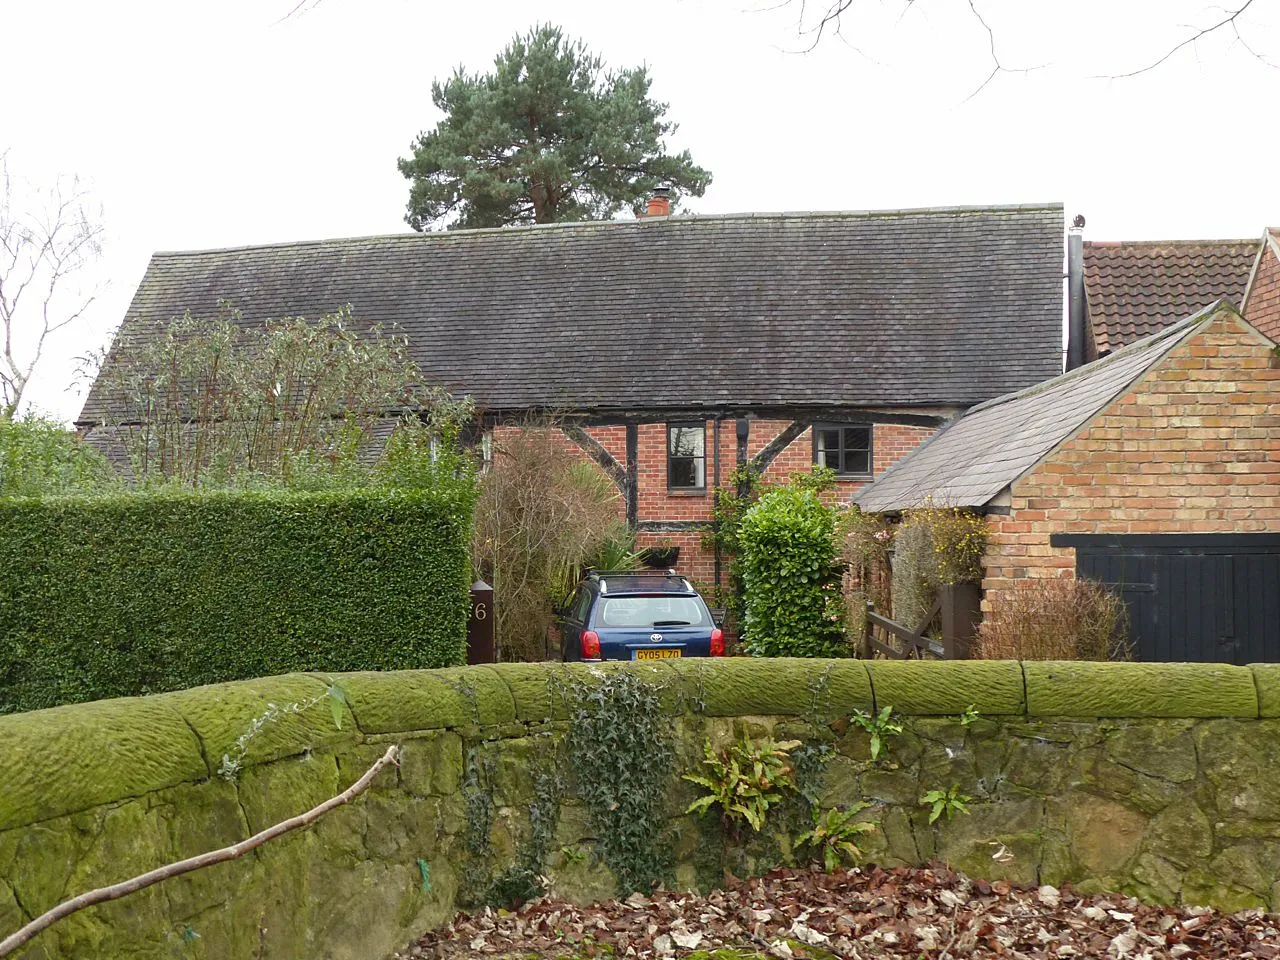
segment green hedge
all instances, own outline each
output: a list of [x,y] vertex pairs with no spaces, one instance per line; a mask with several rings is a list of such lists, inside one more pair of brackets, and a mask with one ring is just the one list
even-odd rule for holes
[[368,489],[334,492],[254,491],[132,493],[88,498],[0,499],[0,713],[81,701],[179,689],[202,684],[299,671],[347,671],[448,666],[465,663],[465,631],[469,610],[471,498],[460,486],[435,490]]
[[744,647],[752,656],[837,657],[851,653],[842,627],[841,572],[834,553],[834,511],[822,503],[815,491],[783,486],[766,494],[745,513],[739,532],[740,553],[738,561],[745,595]]

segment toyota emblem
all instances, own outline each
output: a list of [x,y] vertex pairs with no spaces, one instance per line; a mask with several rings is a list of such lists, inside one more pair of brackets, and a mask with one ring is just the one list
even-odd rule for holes
[[658,643],[662,642],[663,638],[662,634],[658,633],[654,633],[649,636],[649,641],[653,643]]

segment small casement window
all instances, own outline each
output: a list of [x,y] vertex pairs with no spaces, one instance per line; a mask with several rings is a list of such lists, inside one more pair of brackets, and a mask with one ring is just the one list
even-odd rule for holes
[[872,427],[868,425],[818,424],[814,428],[814,461],[817,466],[832,468],[840,477],[870,477],[872,473]]
[[676,423],[667,425],[668,450],[668,488],[672,490],[705,490],[705,422],[692,423]]

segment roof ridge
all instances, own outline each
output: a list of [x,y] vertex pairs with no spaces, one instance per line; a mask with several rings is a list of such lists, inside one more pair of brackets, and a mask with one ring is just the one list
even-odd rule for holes
[[1256,246],[1260,241],[1256,238],[1243,239],[1235,238],[1225,238],[1215,239],[1204,239],[1162,240],[1084,240],[1084,246],[1105,249],[1121,249],[1126,247],[1143,246],[1155,247],[1160,246],[1191,245],[1217,245],[1234,244]]
[[948,216],[972,214],[1003,214],[1042,211],[1063,211],[1063,203],[1026,203],[1020,204],[949,206],[855,210],[746,212],[714,214],[679,214],[670,216],[588,221],[571,221],[541,224],[386,234],[374,234],[190,249],[157,250],[152,257],[183,256],[255,250],[291,248],[377,241],[402,242],[436,240],[491,234],[515,235],[540,231],[589,228],[653,227],[665,224],[730,221],[822,219],[868,219],[922,216]]
[[1126,359],[1136,353],[1151,349],[1160,341],[1168,339],[1178,339],[1210,315],[1225,306],[1239,312],[1227,297],[1220,297],[1212,303],[1189,316],[1145,337],[1128,344],[1106,356],[1019,391],[993,398],[969,408],[959,419],[974,413],[1037,394],[1086,376],[1091,375],[1120,360]]

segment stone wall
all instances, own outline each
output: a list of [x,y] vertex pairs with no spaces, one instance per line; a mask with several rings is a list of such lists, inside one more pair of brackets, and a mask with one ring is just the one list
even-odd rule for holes
[[[252,740],[236,780],[217,777],[221,759],[264,710],[322,695],[328,678],[296,675],[0,717],[0,932],[8,932],[63,898],[238,839],[320,802],[352,782],[391,742],[403,745],[401,767],[383,772],[369,792],[308,829],[274,841],[249,857],[183,877],[77,915],[33,941],[21,957],[377,958],[449,916],[478,871],[491,876],[527,854],[544,783],[573,768],[563,760],[580,747],[566,688],[601,683],[605,673],[575,666],[524,664],[436,671],[347,675],[339,679],[349,695],[337,729],[326,702],[270,725]],[[730,659],[619,666],[653,684],[676,748],[666,779],[662,840],[672,884],[706,886],[723,876],[796,860],[792,842],[809,816],[801,803],[782,810],[743,844],[728,842],[716,818],[683,814],[697,790],[679,777],[695,766],[705,742],[766,733],[826,745],[831,755],[809,784],[829,807],[869,801],[862,815],[879,823],[866,845],[871,859],[884,864],[919,863],[937,856],[977,876],[1120,890],[1160,901],[1201,902],[1228,908],[1280,905],[1280,665],[1255,666],[978,662],[917,663]],[[557,891],[579,899],[611,895],[616,887],[609,865],[595,857],[597,831],[570,775],[557,790],[541,869]],[[867,735],[849,715],[891,705],[906,725],[877,763],[870,760]],[[968,812],[930,824],[919,798],[928,789],[954,787],[972,797]]]

